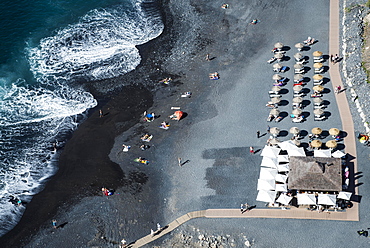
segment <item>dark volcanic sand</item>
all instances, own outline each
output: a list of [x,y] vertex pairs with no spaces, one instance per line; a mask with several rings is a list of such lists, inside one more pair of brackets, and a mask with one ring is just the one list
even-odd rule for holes
[[[126,239],[132,240],[140,237],[155,227],[155,223],[151,227],[152,222],[151,213],[157,212],[159,206],[154,189],[159,188],[154,179],[161,179],[157,171],[148,171],[138,164],[125,166],[121,169],[118,164],[111,161],[108,156],[111,150],[116,136],[136,124],[141,118],[142,113],[153,105],[153,96],[151,91],[162,87],[156,94],[159,101],[164,100],[168,103],[167,98],[181,86],[180,75],[170,75],[162,65],[170,60],[171,48],[176,46],[177,38],[181,31],[173,29],[173,20],[169,10],[167,6],[164,11],[165,30],[160,37],[140,47],[142,62],[136,70],[119,78],[86,84],[102,103],[109,99],[108,103],[99,106],[92,111],[89,118],[81,124],[63,149],[60,158],[58,171],[47,183],[44,190],[35,196],[27,206],[26,210],[21,220],[15,228],[0,238],[1,247],[75,247],[91,245],[114,245],[125,235]],[[170,87],[164,87],[156,82],[167,76],[171,76],[176,80]],[[189,43],[188,53],[193,52],[196,46],[193,42],[196,35],[184,32]],[[102,197],[100,190],[103,186],[116,190],[116,195],[109,197]],[[56,219],[64,232],[60,237],[51,227],[51,219]],[[104,235],[110,237],[103,228],[106,224],[110,230],[116,229],[115,240],[101,239]],[[99,118],[98,109],[103,109],[104,117]],[[141,135],[141,131],[135,130],[131,137]],[[132,225],[123,228],[123,223]],[[32,236],[34,241],[29,243]],[[95,234],[97,239],[95,244]]]

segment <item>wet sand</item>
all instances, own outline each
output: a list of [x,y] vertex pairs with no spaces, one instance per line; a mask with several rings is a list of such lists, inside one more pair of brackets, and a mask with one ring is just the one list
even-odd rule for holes
[[[194,6],[185,1],[173,1],[164,3],[166,30],[160,37],[143,48],[144,63],[135,71],[117,80],[130,80],[134,86],[122,89],[122,93],[116,95],[105,105],[95,109],[88,120],[82,124],[65,147],[61,156],[59,172],[50,180],[43,192],[37,195],[28,206],[24,216],[16,228],[0,239],[4,247],[116,247],[123,237],[130,243],[156,229],[156,223],[165,224],[190,211],[212,208],[236,208],[246,202],[264,208],[264,203],[255,202],[260,156],[248,154],[249,145],[261,150],[268,136],[256,139],[256,131],[266,132],[267,124],[266,119],[268,112],[264,107],[268,99],[267,91],[271,88],[272,67],[265,62],[273,55],[270,51],[276,41],[280,41],[289,46],[290,68],[293,64],[294,44],[312,35],[320,41],[314,49],[327,52],[327,26],[328,3],[309,1],[294,4],[289,1],[251,1],[230,3],[230,9],[220,9],[222,2],[198,1]],[[330,230],[334,222],[298,220],[218,220],[199,219],[188,223],[204,230],[223,233],[242,232],[264,247],[276,246],[277,242],[289,244],[285,247],[312,247],[312,236],[324,247],[341,247],[344,230],[354,228],[354,223],[342,223],[341,232],[330,231],[330,235],[321,235],[322,230]],[[180,106],[188,115],[179,122],[170,121],[170,130],[163,130],[157,127],[173,112],[171,106]],[[324,129],[340,125],[334,97],[328,94],[328,100],[333,103],[327,108],[331,113],[330,122],[319,123]],[[147,132],[154,136],[147,151],[140,151],[140,136]],[[141,114],[145,111],[154,112],[161,117],[150,123],[142,122]],[[116,189],[114,196],[102,196],[100,190],[102,186]],[[288,131],[293,123],[286,119],[274,125]],[[150,160],[150,165],[141,165],[132,160],[140,155]],[[169,85],[162,85],[156,82],[169,75],[175,80]],[[219,71],[221,79],[215,81],[208,79],[208,73]],[[64,226],[55,230],[51,228],[51,219],[56,219]],[[194,95],[189,99],[180,98],[181,93],[190,90]],[[311,118],[302,128],[309,131],[315,124]],[[139,86],[142,81],[151,82],[150,91]],[[121,152],[122,144],[133,146],[128,153]],[[249,21],[256,18],[262,21],[256,25],[248,25]],[[178,164],[177,157],[187,162],[181,168]],[[98,108],[108,115],[99,119]],[[281,108],[287,112],[291,110],[289,104]],[[212,60],[207,62],[204,57],[208,52]],[[292,99],[292,92],[286,94],[286,99]],[[159,245],[164,239],[160,239],[153,244]],[[296,238],[291,239],[293,229]]]

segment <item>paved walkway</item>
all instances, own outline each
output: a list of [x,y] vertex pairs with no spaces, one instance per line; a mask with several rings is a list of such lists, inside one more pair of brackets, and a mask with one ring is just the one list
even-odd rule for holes
[[[148,235],[138,240],[129,247],[141,247],[165,235],[184,223],[195,218],[273,218],[296,219],[310,219],[352,221],[359,221],[359,204],[354,202],[353,207],[343,212],[325,212],[309,211],[305,208],[291,208],[284,211],[279,208],[274,209],[254,209],[241,215],[240,209],[212,209],[190,212],[178,218],[153,235]],[[347,161],[353,165],[353,170],[357,172],[356,149],[356,138],[355,136],[353,122],[348,103],[345,93],[336,94],[336,99],[342,123],[342,130],[347,132],[347,136],[344,140],[345,148],[346,153],[352,156],[353,160]],[[339,13],[339,0],[330,0],[330,17],[329,40],[329,54],[340,54],[339,49],[340,20]],[[344,89],[339,72],[339,65],[330,65],[330,78],[334,88],[339,85]],[[358,195],[358,189],[356,186],[354,194]]]

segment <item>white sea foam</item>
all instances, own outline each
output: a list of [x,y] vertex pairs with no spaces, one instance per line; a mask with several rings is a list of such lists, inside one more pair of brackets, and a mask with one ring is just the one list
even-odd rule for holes
[[37,78],[53,75],[63,75],[68,79],[80,76],[87,78],[96,80],[103,79],[120,75],[132,70],[140,63],[140,56],[135,46],[143,44],[156,37],[163,31],[163,24],[158,13],[154,11],[143,10],[140,4],[132,6],[134,9],[130,11],[121,8],[92,10],[87,14],[78,22],[60,30],[53,36],[45,38],[41,40],[40,46],[30,49],[29,53],[30,57],[31,68]]
[[10,84],[8,78],[0,78],[4,86],[0,88],[0,220],[0,235],[4,234],[16,224],[22,215],[24,207],[16,206],[8,201],[9,196],[14,196],[26,202],[30,200],[34,194],[41,190],[45,180],[55,172],[55,162],[58,155],[52,152],[52,143],[58,140],[61,147],[68,133],[76,128],[80,119],[85,115],[88,109],[94,107],[97,103],[93,96],[82,88],[77,88],[68,84],[71,80],[80,78],[97,80],[118,76],[134,69],[140,62],[140,57],[136,45],[143,44],[156,37],[163,31],[163,24],[157,9],[144,9],[139,2],[134,2],[129,10],[119,7],[108,9],[92,10],[77,22],[57,31],[54,36],[43,38],[37,47],[31,47],[27,49],[30,68],[38,83],[30,87],[22,78]]

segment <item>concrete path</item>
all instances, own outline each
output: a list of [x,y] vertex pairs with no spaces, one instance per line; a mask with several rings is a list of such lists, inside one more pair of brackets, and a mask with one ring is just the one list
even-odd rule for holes
[[[305,208],[291,208],[283,211],[279,208],[273,209],[254,209],[241,215],[240,209],[212,209],[190,212],[178,218],[164,227],[153,235],[148,235],[138,240],[128,247],[141,247],[165,235],[184,223],[195,218],[273,218],[296,219],[338,220],[345,221],[359,221],[359,203],[353,202],[353,207],[342,212],[325,212],[309,211]],[[346,153],[352,157],[349,162],[355,173],[357,171],[356,150],[356,140],[353,122],[346,96],[343,92],[335,95],[342,123],[342,130],[346,132],[348,136],[344,139],[345,149]],[[340,20],[339,13],[339,0],[330,0],[330,17],[329,40],[329,54],[340,54],[339,49]],[[330,70],[329,70],[331,81],[333,85],[333,89],[339,85],[344,89],[339,72],[339,64],[330,65]],[[355,186],[355,194],[358,195],[358,188]]]

